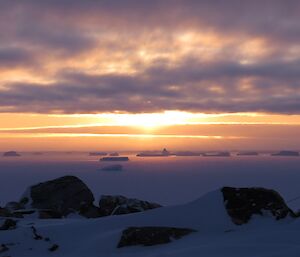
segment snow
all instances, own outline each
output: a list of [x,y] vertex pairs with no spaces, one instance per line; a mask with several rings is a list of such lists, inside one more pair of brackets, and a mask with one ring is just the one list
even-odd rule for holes
[[[165,207],[145,212],[118,216],[112,216],[95,219],[78,219],[74,218],[51,220],[20,220],[17,229],[8,231],[0,231],[0,242],[5,244],[16,243],[10,247],[9,255],[16,257],[27,257],[54,256],[75,257],[140,256],[156,257],[161,256],[180,257],[185,256],[194,257],[198,256],[215,257],[251,257],[255,256],[268,257],[280,256],[299,257],[300,253],[300,240],[299,236],[300,228],[300,220],[289,218],[278,222],[267,216],[257,216],[248,224],[240,226],[234,225],[231,221],[225,210],[220,190],[216,190],[205,195],[197,200],[184,205]],[[139,246],[127,247],[121,249],[115,248],[121,236],[122,230],[130,226],[170,226],[192,228],[199,231],[168,244],[148,247]],[[50,242],[33,239],[31,227],[33,222],[38,234],[50,238]],[[59,249],[54,252],[47,251],[54,243],[59,245]]]

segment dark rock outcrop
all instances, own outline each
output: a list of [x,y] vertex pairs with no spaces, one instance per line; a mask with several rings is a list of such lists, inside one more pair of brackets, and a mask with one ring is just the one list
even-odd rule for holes
[[140,212],[152,209],[161,207],[161,205],[155,203],[151,203],[149,202],[136,199],[127,198],[123,196],[117,196],[103,195],[100,200],[99,202],[100,212],[102,216],[115,215],[129,214],[130,213]]
[[290,216],[294,217],[296,216],[292,210],[288,208],[288,207],[283,199],[276,191],[268,189],[262,188],[242,188],[224,187],[220,190],[222,191],[226,209],[228,214],[232,220],[235,224],[239,225],[247,223],[254,214],[261,215],[265,212],[269,213],[277,220]]
[[94,199],[93,195],[89,188],[79,179],[73,176],[66,176],[34,185],[29,188],[19,202],[11,202],[7,204],[7,208],[0,208],[0,216],[9,217],[23,217],[23,215],[29,215],[35,212],[38,213],[40,219],[53,219],[65,217],[72,213],[76,213],[87,218],[95,218],[112,215],[118,215],[139,212],[161,207],[161,205],[140,200],[127,198],[123,196],[102,196],[99,203],[100,207],[96,207],[93,203]]
[[7,209],[5,208],[1,208],[0,206],[0,217],[12,217],[13,216],[11,212]]
[[18,202],[9,202],[5,205],[5,209],[9,210],[10,211],[14,211],[19,210],[24,208],[24,205],[22,203]]
[[160,244],[164,244],[169,243],[173,240],[176,239],[176,240],[191,233],[196,232],[195,230],[186,228],[161,227],[160,227],[129,227],[122,232],[122,235],[117,247],[119,248],[129,246],[137,245],[150,246]]
[[2,253],[8,251],[9,249],[5,244],[1,244],[0,247],[0,253]]
[[0,230],[11,230],[16,228],[17,223],[18,222],[12,219],[6,219],[0,227]]
[[33,235],[33,239],[36,240],[42,240],[43,238],[43,236],[39,234],[38,235],[37,229],[33,226],[31,226],[32,231]]
[[22,217],[25,215],[30,215],[37,212],[37,210],[33,209],[20,209],[22,210],[17,210],[13,212],[13,215],[20,215]]
[[47,249],[51,252],[58,250],[59,246],[60,245],[54,244],[49,248]]
[[40,220],[41,219],[57,219],[62,218],[62,214],[60,212],[53,210],[39,210],[38,212]]
[[80,208],[79,214],[87,218],[97,218],[103,216],[102,214],[101,216],[100,208],[97,207],[93,205],[87,204],[82,204]]
[[5,208],[1,208],[0,206],[0,217],[10,217],[19,218],[23,218],[23,215],[20,213],[16,213],[14,210],[13,212]]
[[88,206],[93,206],[94,197],[90,190],[81,180],[76,177],[72,176],[65,176],[57,179],[52,180],[41,183],[30,187],[29,192],[31,200],[30,207],[41,210],[50,210],[53,212],[60,213],[61,216],[66,216],[73,212],[80,212],[83,205]]

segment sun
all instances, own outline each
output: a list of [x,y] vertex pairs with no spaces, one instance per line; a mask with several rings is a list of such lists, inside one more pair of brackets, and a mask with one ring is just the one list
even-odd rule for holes
[[191,114],[189,113],[177,111],[166,111],[161,113],[153,113],[131,114],[113,114],[112,117],[114,125],[139,127],[145,130],[154,130],[160,127],[174,125],[182,124],[186,124],[190,118]]

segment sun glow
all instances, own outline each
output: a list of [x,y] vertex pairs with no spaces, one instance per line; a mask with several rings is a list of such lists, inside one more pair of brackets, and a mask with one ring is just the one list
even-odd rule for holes
[[130,127],[139,129],[146,133],[159,130],[160,128],[177,125],[220,125],[224,124],[231,125],[240,125],[244,124],[259,125],[300,125],[300,115],[291,115],[287,116],[281,115],[273,115],[261,113],[224,113],[214,114],[196,113],[177,111],[166,111],[159,113],[139,113],[135,114],[123,113],[80,114],[14,114],[8,113],[0,114],[0,119],[6,121],[0,127],[0,132],[19,131],[24,131],[44,129],[68,129],[96,127]]
[[157,128],[165,126],[183,124],[188,123],[188,121],[192,116],[192,114],[184,112],[174,111],[167,111],[162,113],[130,114],[106,114],[109,115],[113,115],[112,117],[114,121],[115,125],[124,126],[131,126],[138,127],[142,128],[146,130],[153,130]]

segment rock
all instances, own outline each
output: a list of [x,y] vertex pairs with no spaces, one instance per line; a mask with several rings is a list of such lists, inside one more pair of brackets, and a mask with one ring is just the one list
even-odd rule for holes
[[59,247],[59,245],[55,244],[53,244],[48,250],[52,252],[57,250]]
[[22,197],[20,201],[19,202],[21,205],[25,207],[29,202],[29,198],[27,197]]
[[0,253],[2,253],[8,251],[9,249],[5,244],[1,244],[0,247]]
[[151,203],[149,202],[136,199],[127,198],[123,196],[117,195],[118,196],[103,195],[100,200],[99,203],[100,211],[102,215],[102,216],[115,215],[127,214],[131,213],[140,212],[152,209],[161,207],[161,205],[155,203]]
[[32,232],[33,234],[33,238],[36,240],[42,240],[43,238],[43,236],[42,236],[37,233],[37,229],[33,226],[31,226]]
[[277,192],[273,190],[261,188],[242,188],[224,187],[220,190],[222,191],[226,209],[228,214],[232,220],[235,224],[239,225],[247,223],[254,214],[261,215],[265,212],[269,213],[277,220],[287,217],[289,215],[295,217],[295,213],[290,209],[288,207],[281,196]]
[[5,209],[6,209],[10,211],[12,211],[19,210],[24,208],[24,204],[23,206],[20,202],[16,202],[12,201],[14,202],[9,202],[5,205]]
[[6,152],[2,155],[5,157],[18,157],[22,156],[18,153],[14,151],[10,151]]
[[82,204],[88,205],[93,205],[94,198],[92,193],[90,190],[81,180],[74,176],[65,176],[57,179],[52,180],[37,184],[29,188],[29,197],[31,198],[30,207],[43,210],[51,210],[59,213],[63,216],[67,216],[69,214],[73,212],[80,211]]
[[87,218],[95,218],[103,216],[102,214],[101,216],[101,213],[100,208],[97,207],[93,205],[87,205],[83,204],[80,209],[79,214]]
[[57,219],[62,218],[62,214],[60,212],[53,210],[39,210],[39,218],[42,219]]
[[0,230],[11,230],[16,228],[17,221],[16,221],[12,219],[6,219],[2,225],[0,226]]
[[5,208],[1,208],[0,206],[0,217],[12,217],[13,216],[11,212],[7,209]]
[[38,211],[34,209],[21,209],[19,210],[13,211],[12,213],[15,217],[15,215],[19,216],[24,217],[24,215],[30,215]]
[[15,213],[15,211],[11,212],[11,211],[5,208],[1,208],[0,206],[0,217],[10,217],[19,218],[23,218],[23,215],[20,213]]
[[169,243],[173,240],[176,239],[176,240],[191,233],[196,232],[196,230],[185,228],[161,227],[129,227],[122,232],[121,238],[117,246],[119,248],[129,246],[137,245],[150,246],[160,244],[164,244]]

